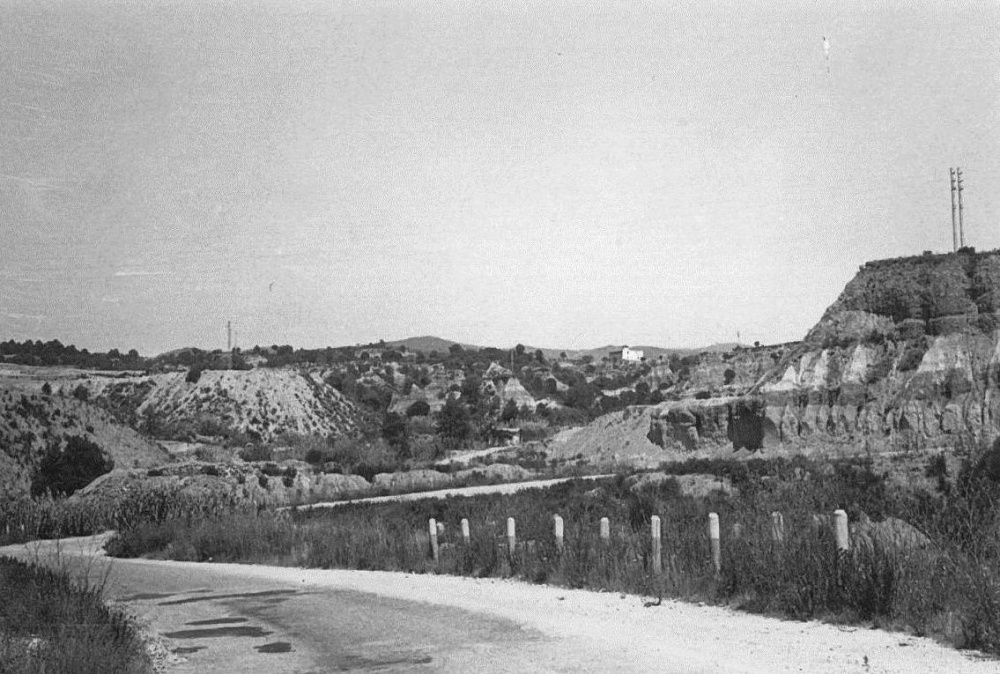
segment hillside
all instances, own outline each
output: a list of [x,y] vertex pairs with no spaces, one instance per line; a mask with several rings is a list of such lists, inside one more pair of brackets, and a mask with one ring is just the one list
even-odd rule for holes
[[28,492],[32,477],[48,447],[68,436],[83,436],[97,443],[114,461],[116,469],[156,466],[167,462],[171,459],[163,449],[117,421],[103,409],[65,394],[49,395],[41,392],[42,381],[23,378],[0,377],[0,496],[17,496]]
[[91,377],[82,381],[93,399],[118,412],[119,416],[135,424],[143,422],[155,432],[174,432],[185,429],[211,435],[214,428],[224,428],[269,442],[282,433],[315,434],[325,436],[350,435],[357,430],[358,412],[354,405],[321,378],[320,373],[285,369],[258,368],[251,370],[204,370],[196,383],[186,382],[186,373],[178,372],[123,378]]

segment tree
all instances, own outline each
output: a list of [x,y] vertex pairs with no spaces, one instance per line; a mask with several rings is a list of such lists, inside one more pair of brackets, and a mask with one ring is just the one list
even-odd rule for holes
[[513,398],[509,398],[505,404],[500,417],[502,422],[509,423],[517,419],[519,412],[516,402]]
[[593,405],[596,398],[600,391],[592,384],[583,383],[572,385],[566,393],[565,401],[567,406],[582,410],[589,410]]
[[449,348],[449,353],[454,357],[459,355],[463,352],[463,348],[460,344],[454,343]]
[[539,349],[534,352],[535,359],[538,363],[543,364],[545,363],[544,353]]
[[409,429],[403,416],[397,413],[390,412],[385,415],[382,427],[382,436],[392,447],[396,449],[403,455],[408,455],[409,451]]
[[418,416],[427,416],[430,412],[430,406],[426,401],[418,400],[410,405],[406,410],[406,416],[411,418]]
[[449,397],[446,401],[444,406],[438,414],[437,423],[437,431],[440,436],[455,445],[460,444],[468,438],[472,430],[468,410],[455,398]]
[[99,476],[111,471],[114,466],[113,460],[105,456],[99,445],[84,436],[68,436],[65,448],[61,448],[58,442],[51,444],[42,460],[31,484],[31,495],[38,496],[49,492],[57,496],[67,496],[87,485]]
[[185,382],[194,384],[198,382],[202,373],[203,368],[200,364],[196,364],[191,366],[187,373],[185,377]]

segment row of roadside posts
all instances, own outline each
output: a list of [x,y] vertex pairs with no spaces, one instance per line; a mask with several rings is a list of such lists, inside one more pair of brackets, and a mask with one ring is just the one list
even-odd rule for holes
[[[708,514],[708,533],[712,563],[717,574],[721,571],[721,544],[719,515],[713,512]],[[848,523],[848,516],[844,510],[838,509],[833,514],[833,527],[837,554],[841,555],[849,551],[850,545]],[[660,517],[653,515],[650,522],[651,542],[651,564],[653,574],[662,573],[662,537]],[[785,536],[785,525],[782,513],[776,511],[771,513],[771,538],[776,543],[783,543]],[[439,560],[439,525],[433,517],[428,522],[431,553],[436,564]],[[514,517],[508,517],[506,524],[507,551],[512,557],[516,550],[516,525]],[[561,516],[553,515],[554,536],[557,549],[562,553],[564,546],[564,522]],[[600,539],[607,545],[610,541],[610,520],[605,517],[600,519]],[[470,544],[470,527],[468,519],[463,518],[460,524],[462,537],[465,544]],[[735,538],[740,536],[740,524],[734,524],[733,531]],[[824,519],[814,515],[814,524],[821,527]]]

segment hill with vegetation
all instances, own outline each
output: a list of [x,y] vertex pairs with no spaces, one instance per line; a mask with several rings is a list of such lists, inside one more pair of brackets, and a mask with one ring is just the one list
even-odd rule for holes
[[34,483],[43,491],[45,484],[41,469],[45,465],[56,471],[61,470],[60,457],[79,448],[82,454],[95,446],[102,457],[93,463],[101,465],[91,479],[105,470],[156,466],[169,461],[170,457],[163,449],[134,430],[120,423],[105,410],[89,401],[81,392],[74,396],[68,388],[54,390],[50,383],[34,379],[0,377],[0,496],[12,497],[29,493]]

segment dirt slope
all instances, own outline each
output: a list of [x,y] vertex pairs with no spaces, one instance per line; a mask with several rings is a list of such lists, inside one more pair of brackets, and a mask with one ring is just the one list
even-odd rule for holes
[[284,432],[340,436],[350,434],[357,430],[358,413],[355,406],[316,373],[287,369],[258,368],[250,370],[205,370],[196,383],[188,383],[183,372],[123,378],[93,377],[85,381],[94,398],[126,412],[133,410],[137,419],[154,417],[163,425],[196,424],[205,417],[237,431],[254,433],[267,441]]

